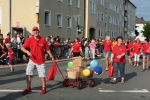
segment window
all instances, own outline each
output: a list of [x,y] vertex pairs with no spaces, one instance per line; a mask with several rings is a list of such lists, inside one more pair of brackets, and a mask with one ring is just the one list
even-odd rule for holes
[[76,0],[76,7],[80,8],[80,0]]
[[72,5],[72,0],[67,0],[68,5]]
[[99,32],[99,37],[103,37],[103,30],[100,29]]
[[107,32],[107,23],[105,23],[105,29]]
[[47,10],[45,10],[44,13],[45,16],[44,23],[45,26],[51,26],[51,12]]
[[111,31],[107,31],[109,32],[108,34],[111,38]]
[[57,14],[57,25],[58,27],[62,27],[62,14]]
[[109,2],[109,9],[113,10],[112,9],[113,7],[111,2]]
[[108,20],[109,18],[109,23],[112,24],[113,20],[112,22],[112,17],[110,15],[109,17]]
[[67,18],[67,28],[72,28],[72,18],[73,17],[69,16]]
[[122,11],[122,16],[124,16],[124,11]]
[[2,26],[2,8],[0,6],[0,26]]
[[90,2],[90,14],[95,14],[95,3],[91,1]]
[[105,14],[107,14],[107,8],[105,8]]
[[124,22],[122,20],[122,27],[124,27]]
[[104,16],[100,11],[99,16],[99,21],[104,21]]
[[62,0],[58,0],[56,1],[63,2],[63,0]]
[[99,4],[104,5],[104,0],[99,0]]

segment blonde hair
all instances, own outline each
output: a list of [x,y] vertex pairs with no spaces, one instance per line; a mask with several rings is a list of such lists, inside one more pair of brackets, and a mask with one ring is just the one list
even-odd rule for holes
[[7,43],[6,45],[7,47],[11,47],[11,43]]
[[110,36],[106,36],[105,38],[106,40],[110,40]]
[[95,42],[95,40],[90,41],[93,42]]

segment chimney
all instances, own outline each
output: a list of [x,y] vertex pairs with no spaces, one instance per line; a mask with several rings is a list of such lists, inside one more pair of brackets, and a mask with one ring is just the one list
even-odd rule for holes
[[143,17],[141,17],[141,20],[143,20]]

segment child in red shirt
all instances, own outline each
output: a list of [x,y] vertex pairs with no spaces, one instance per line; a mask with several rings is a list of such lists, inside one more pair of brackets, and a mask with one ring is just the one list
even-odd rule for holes
[[15,58],[13,50],[11,47],[11,44],[9,43],[7,43],[6,46],[8,50],[8,64],[10,68],[10,72],[13,72],[14,71],[13,64],[12,66],[13,62],[14,58]]

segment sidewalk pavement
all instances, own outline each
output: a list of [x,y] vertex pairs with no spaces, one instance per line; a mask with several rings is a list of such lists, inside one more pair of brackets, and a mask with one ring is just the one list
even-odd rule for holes
[[[27,64],[27,62],[22,62],[24,63],[21,63],[13,65],[13,67],[17,67],[26,66]],[[6,64],[7,65],[0,65],[0,69],[8,68],[10,67]],[[69,59],[61,59],[56,61],[60,62],[65,61],[71,60]],[[47,60],[46,59],[45,64],[50,63],[53,61],[51,60]]]
[[[13,67],[17,67],[26,66],[27,64],[27,62],[22,62],[24,63],[21,63],[13,65]],[[10,67],[6,64],[7,65],[0,65],[0,69],[8,68]],[[64,59],[56,60],[59,62],[72,60],[69,58],[68,59]],[[46,60],[45,63],[46,65],[48,63],[52,63],[52,60]],[[104,57],[102,57],[96,57],[96,59],[100,59]]]

